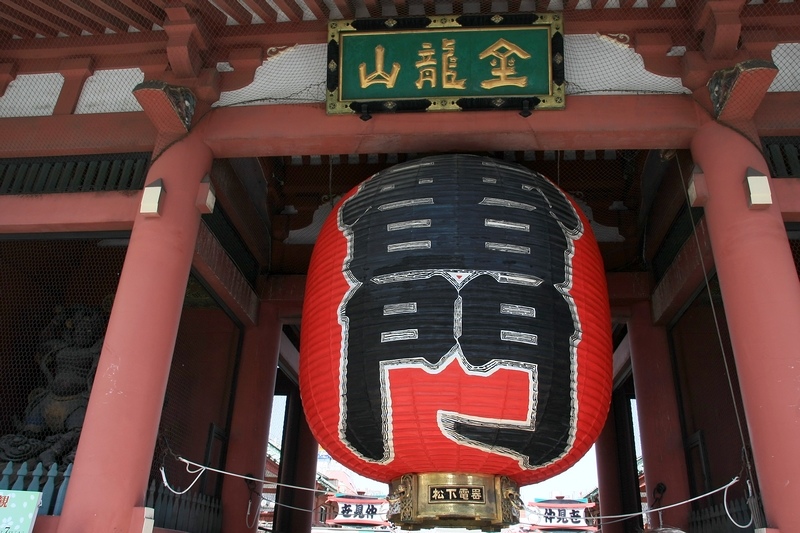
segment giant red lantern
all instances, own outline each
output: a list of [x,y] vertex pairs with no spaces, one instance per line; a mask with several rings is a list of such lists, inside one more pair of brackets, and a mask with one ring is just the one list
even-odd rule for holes
[[[330,215],[320,232],[308,273],[301,334],[300,387],[309,424],[318,442],[340,463],[367,477],[391,483],[397,498],[420,493],[412,506],[433,521],[397,512],[395,518],[407,526],[440,524],[447,513],[460,517],[452,524],[494,527],[508,523],[507,517],[486,517],[482,504],[496,503],[514,493],[515,486],[538,482],[571,467],[590,448],[604,424],[611,396],[610,319],[603,263],[587,220],[561,190],[544,177],[519,166],[477,156],[443,155],[407,162],[378,173],[347,194]],[[476,523],[464,518],[464,510],[449,511],[435,504],[477,504]]]

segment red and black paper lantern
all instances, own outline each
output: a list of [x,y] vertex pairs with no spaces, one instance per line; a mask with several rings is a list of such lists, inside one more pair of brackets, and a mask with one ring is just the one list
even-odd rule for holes
[[300,387],[308,422],[316,439],[338,462],[367,477],[387,482],[407,473],[456,472],[505,475],[521,485],[538,482],[569,468],[592,446],[604,424],[611,396],[611,351],[609,306],[602,260],[587,219],[563,192],[544,177],[523,167],[477,156],[445,155],[416,160],[389,168],[368,179],[339,202],[321,229],[308,273],[301,334]]

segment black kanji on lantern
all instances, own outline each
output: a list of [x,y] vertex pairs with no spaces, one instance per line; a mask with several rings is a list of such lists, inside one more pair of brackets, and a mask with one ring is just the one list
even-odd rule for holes
[[573,349],[579,326],[569,290],[572,282],[571,258],[574,240],[582,235],[582,222],[566,196],[546,178],[521,167],[485,158],[452,155],[428,158],[391,168],[364,183],[340,208],[337,221],[349,244],[344,270],[351,287],[339,308],[345,340],[343,439],[356,454],[375,463],[389,459],[389,447],[381,367],[412,360],[433,368],[452,357],[460,357],[472,372],[487,372],[498,364],[530,368],[537,374],[538,388],[530,428],[455,417],[442,421],[451,438],[490,450],[502,449],[519,457],[527,466],[545,464],[561,456],[569,446],[574,386]]

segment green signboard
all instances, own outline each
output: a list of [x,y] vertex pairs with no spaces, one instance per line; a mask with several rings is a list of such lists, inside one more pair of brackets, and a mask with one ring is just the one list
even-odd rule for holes
[[563,52],[563,34],[560,14],[471,16],[466,15],[434,18],[422,17],[403,19],[372,19],[329,22],[328,89],[328,113],[371,113],[384,111],[509,108],[527,111],[535,109],[560,109],[564,107]]
[[15,490],[0,490],[0,533],[31,533],[38,513],[42,495],[42,492],[31,492]]

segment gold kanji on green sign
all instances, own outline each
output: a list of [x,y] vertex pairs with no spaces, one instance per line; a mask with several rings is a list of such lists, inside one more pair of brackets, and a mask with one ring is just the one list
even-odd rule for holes
[[[359,30],[360,21],[334,21],[330,23],[330,40],[337,45],[329,48],[328,68],[331,73],[329,80],[328,113],[351,113],[358,106],[381,101],[386,109],[396,109],[400,101],[429,102],[427,109],[459,109],[462,103],[477,99],[483,102],[503,103],[518,100],[538,109],[558,109],[564,107],[563,61],[554,61],[555,57],[563,58],[563,40],[560,14],[537,15],[531,14],[532,23],[525,25],[503,26],[461,26],[454,17],[435,19],[417,29],[405,29],[409,24],[399,24],[396,18],[385,24],[386,30]],[[553,68],[560,73],[554,81]],[[375,28],[374,20],[370,20],[369,27]]]

